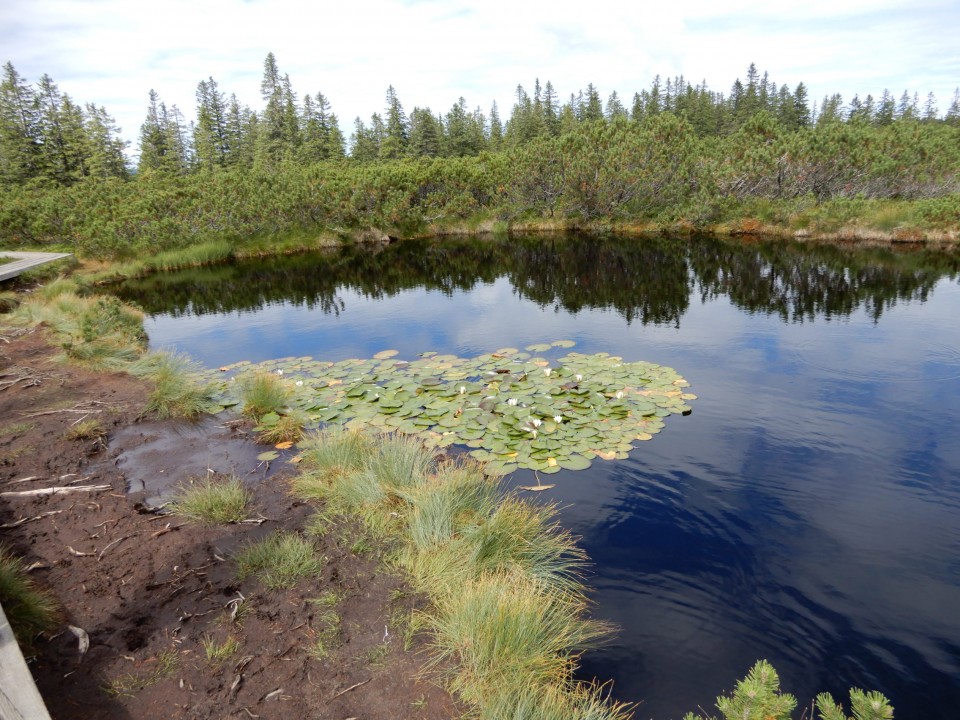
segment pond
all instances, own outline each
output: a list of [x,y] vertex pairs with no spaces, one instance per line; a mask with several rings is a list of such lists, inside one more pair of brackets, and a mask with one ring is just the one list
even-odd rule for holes
[[[615,698],[641,702],[637,718],[675,718],[699,706],[706,709],[760,658],[769,659],[802,707],[821,689],[843,698],[851,686],[880,690],[892,699],[898,718],[942,717],[960,705],[960,287],[960,253],[930,250],[848,249],[783,242],[741,242],[698,237],[631,239],[552,236],[531,238],[413,241],[193,270],[126,284],[119,294],[144,306],[152,346],[181,350],[208,366],[304,355],[332,362],[395,348],[407,360],[427,350],[470,357],[500,349],[569,338],[583,354],[599,352],[671,366],[691,383],[693,414],[668,417],[664,432],[637,446],[626,460],[595,461],[589,470],[550,475],[556,488],[543,495],[564,507],[561,518],[591,556],[595,613],[620,627],[615,640],[584,657],[583,676],[612,679]],[[521,469],[510,481],[532,485],[533,473]]]

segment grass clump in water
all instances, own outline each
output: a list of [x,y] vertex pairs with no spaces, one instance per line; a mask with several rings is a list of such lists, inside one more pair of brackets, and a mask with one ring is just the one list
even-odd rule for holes
[[236,380],[239,388],[243,414],[257,421],[269,413],[279,413],[286,407],[289,397],[289,389],[280,375],[262,371],[248,373],[238,376]]
[[290,410],[282,414],[271,412],[259,418],[259,423],[256,429],[258,433],[258,439],[262,442],[270,444],[287,443],[296,443],[303,437],[305,425],[309,422],[308,416],[300,410]]
[[200,383],[193,374],[194,364],[184,355],[165,352],[149,353],[131,367],[131,372],[152,382],[153,388],[148,397],[145,411],[155,414],[159,419],[178,418],[194,419],[211,409],[212,385],[208,383]]
[[324,559],[316,553],[314,546],[310,541],[295,533],[278,532],[260,541],[248,545],[237,554],[234,559],[238,567],[238,575],[241,580],[255,574],[268,589],[292,588],[301,577],[318,574],[322,571]]
[[209,524],[221,524],[236,523],[246,518],[248,505],[251,499],[250,493],[239,478],[232,477],[224,481],[213,479],[202,480],[191,486],[182,488],[174,500],[172,506],[173,512],[194,521]]

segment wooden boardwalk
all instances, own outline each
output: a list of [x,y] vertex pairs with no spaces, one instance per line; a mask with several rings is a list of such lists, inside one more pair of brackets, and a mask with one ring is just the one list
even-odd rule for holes
[[[24,271],[53,261],[73,257],[70,253],[21,252],[20,252],[0,250],[0,281],[10,279],[19,275]],[[5,262],[4,259],[14,258],[14,262]]]

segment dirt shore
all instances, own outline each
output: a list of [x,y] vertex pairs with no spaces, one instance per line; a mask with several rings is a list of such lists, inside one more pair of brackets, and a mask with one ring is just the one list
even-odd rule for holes
[[[141,418],[148,386],[127,374],[92,373],[57,361],[42,329],[0,332],[0,541],[23,558],[38,586],[51,590],[63,608],[58,627],[25,650],[42,696],[55,719],[294,718],[439,720],[458,716],[454,703],[442,689],[419,673],[427,638],[404,632],[410,611],[423,602],[398,579],[383,571],[368,543],[349,525],[335,526],[316,541],[325,559],[323,573],[288,590],[270,591],[253,578],[238,582],[231,556],[241,545],[279,530],[302,531],[314,509],[288,494],[293,465],[275,460],[271,467],[256,459],[265,448],[254,443],[243,423],[213,420],[194,426]],[[157,509],[179,484],[210,474],[242,476],[256,498],[249,522],[225,526],[201,526]],[[99,419],[103,434],[70,440],[70,429],[83,419]],[[48,495],[10,494],[51,487],[64,489]],[[314,648],[322,635],[331,654],[321,659]],[[78,633],[89,637],[89,648],[81,654]],[[332,630],[328,621],[331,608],[341,621]],[[213,650],[232,647],[221,659]]]

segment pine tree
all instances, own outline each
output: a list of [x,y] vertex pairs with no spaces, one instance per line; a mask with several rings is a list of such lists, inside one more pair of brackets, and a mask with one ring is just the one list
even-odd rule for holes
[[586,100],[583,112],[583,121],[588,121],[604,120],[604,115],[603,107],[599,92],[593,84],[589,83],[586,90]]
[[166,114],[157,92],[153,88],[149,92],[149,100],[146,119],[141,126],[139,138],[139,155],[138,172],[164,170],[167,164],[165,159],[171,151],[168,145],[168,136],[165,130]]
[[541,106],[543,119],[547,133],[553,136],[559,135],[560,130],[560,111],[558,103],[558,98],[551,81],[548,80],[544,88]]
[[17,72],[9,61],[3,68],[3,78],[0,82],[0,184],[19,184],[39,175],[41,160],[41,139],[39,109],[36,95],[26,82]]
[[197,106],[197,120],[193,136],[194,146],[193,151],[199,169],[210,169],[227,165],[231,149],[229,141],[227,103],[224,95],[213,78],[209,76],[208,80],[199,82],[196,90]]
[[960,126],[960,88],[955,88],[951,104],[945,114],[944,119],[948,124],[955,126]]
[[124,153],[127,143],[123,140],[114,120],[101,105],[99,108],[92,104],[86,104],[85,122],[86,136],[89,148],[86,163],[87,170],[91,177],[104,178],[110,177],[125,178],[129,175]]
[[626,109],[623,105],[616,90],[614,90],[609,97],[607,102],[606,115],[608,121],[618,117],[627,117],[627,113]]
[[410,116],[410,128],[407,149],[407,155],[411,157],[439,157],[442,153],[442,145],[443,141],[441,125],[429,108],[423,108],[415,107]]
[[489,122],[488,143],[491,150],[495,152],[501,149],[503,142],[503,129],[500,117],[497,102],[493,101],[491,106]]
[[484,141],[483,124],[475,115],[468,112],[465,99],[460,97],[458,102],[454,104],[445,116],[444,129],[444,155],[450,157],[459,157],[475,155],[482,150]]
[[409,137],[409,124],[393,85],[389,85],[386,93],[385,124],[385,134],[380,149],[381,157],[385,159],[396,159],[401,157],[405,154]]

